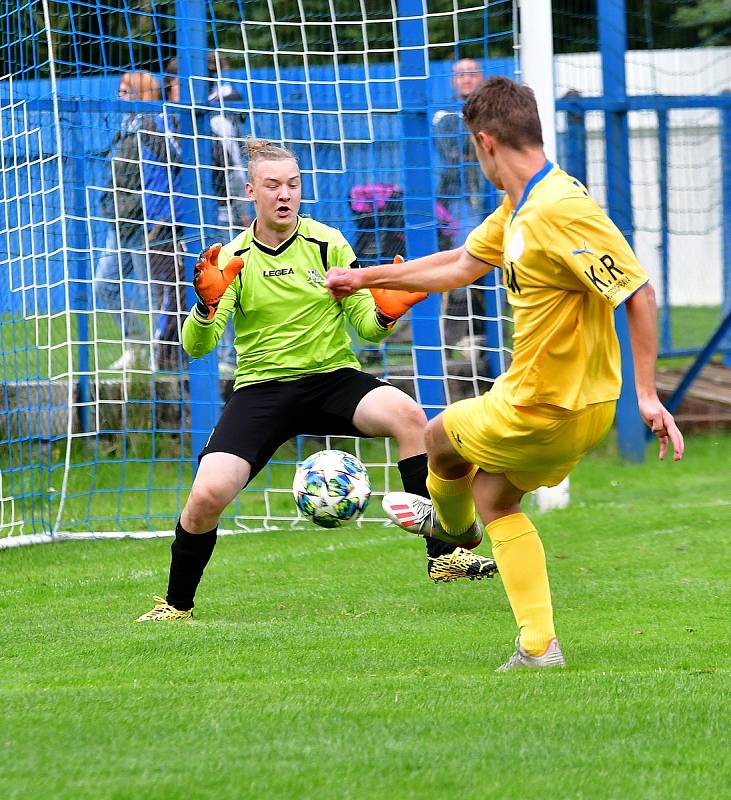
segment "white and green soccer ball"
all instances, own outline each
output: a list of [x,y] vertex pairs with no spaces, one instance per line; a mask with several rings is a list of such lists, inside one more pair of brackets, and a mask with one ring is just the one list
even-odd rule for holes
[[355,520],[364,512],[368,504],[371,492],[369,477],[365,466],[354,456],[341,450],[322,450],[305,459],[296,471],[293,486],[293,495],[297,506],[302,515],[323,528],[337,528]]

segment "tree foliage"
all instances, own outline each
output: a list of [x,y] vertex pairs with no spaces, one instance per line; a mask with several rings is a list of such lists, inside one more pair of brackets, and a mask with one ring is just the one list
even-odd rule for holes
[[[685,48],[729,44],[731,20],[731,4],[726,0],[626,0],[628,50]],[[590,52],[598,49],[597,0],[553,0],[554,52]]]
[[697,30],[699,37],[708,44],[719,45],[731,45],[731,3],[727,0],[698,0],[698,1],[680,8],[674,13],[673,18],[680,26]]

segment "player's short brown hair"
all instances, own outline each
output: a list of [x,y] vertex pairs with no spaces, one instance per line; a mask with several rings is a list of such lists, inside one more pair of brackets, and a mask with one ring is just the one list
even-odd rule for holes
[[469,96],[463,108],[463,119],[473,135],[480,131],[491,134],[502,144],[517,150],[529,147],[541,147],[543,143],[542,130],[535,97],[533,90],[506,77],[494,76],[475,89]]
[[258,162],[266,161],[291,159],[297,163],[297,159],[294,153],[285,147],[277,145],[269,141],[252,137],[248,137],[245,141],[248,155],[248,167],[249,181],[253,181],[253,176]]

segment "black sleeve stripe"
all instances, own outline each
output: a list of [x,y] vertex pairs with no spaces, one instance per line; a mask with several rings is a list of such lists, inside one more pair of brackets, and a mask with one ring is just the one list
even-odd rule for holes
[[361,265],[358,259],[357,258],[352,262],[350,263],[349,267],[352,269],[360,269]]
[[[239,285],[241,291],[237,295],[235,304],[235,308],[238,308],[243,316],[247,316],[241,303],[241,296],[243,292],[243,270],[237,274],[237,278]],[[235,251],[233,256],[242,256],[249,252],[251,248],[251,245],[249,245],[243,249]],[[243,268],[246,269],[246,264]]]

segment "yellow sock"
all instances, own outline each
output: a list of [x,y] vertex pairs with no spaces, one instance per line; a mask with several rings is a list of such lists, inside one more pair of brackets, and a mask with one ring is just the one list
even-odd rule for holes
[[492,543],[494,557],[520,632],[521,647],[530,655],[541,655],[555,636],[551,598],[543,546],[534,526],[524,513],[516,513],[496,520],[485,527]]
[[478,468],[474,466],[466,476],[450,480],[439,477],[429,469],[426,484],[438,517],[444,528],[449,534],[459,534],[465,532],[476,519],[476,512],[472,492],[472,482]]

